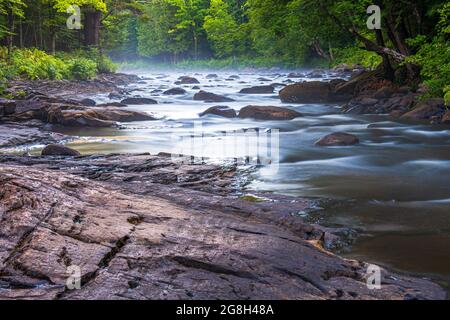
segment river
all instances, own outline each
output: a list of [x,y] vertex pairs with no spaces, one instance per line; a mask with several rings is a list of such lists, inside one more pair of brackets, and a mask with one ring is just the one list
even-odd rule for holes
[[[287,82],[286,73],[270,73],[218,72],[218,79],[207,79],[208,72],[189,73],[200,81],[199,85],[183,85],[188,93],[177,96],[164,96],[160,91],[175,87],[174,82],[183,72],[139,72],[146,80],[131,87],[134,94],[153,98],[158,101],[158,105],[129,106],[134,109],[154,114],[160,121],[124,123],[120,129],[76,129],[58,128],[59,132],[78,137],[68,145],[85,154],[120,152],[172,152],[181,148],[178,152],[212,157],[219,162],[228,138],[224,133],[252,128],[279,129],[279,156],[275,170],[258,170],[247,187],[248,192],[265,191],[305,197],[325,199],[317,209],[306,214],[306,219],[325,225],[353,227],[361,231],[355,244],[339,253],[347,257],[373,262],[399,270],[428,276],[447,286],[450,281],[450,131],[448,126],[421,124],[395,121],[384,115],[361,115],[341,114],[339,106],[318,104],[298,105],[282,104],[275,93],[258,95],[239,94],[240,89],[251,86]],[[304,116],[291,121],[257,121],[246,119],[230,119],[211,116],[200,118],[199,113],[214,105],[226,105],[237,110],[248,105],[265,105],[289,107],[301,112]],[[337,131],[343,131],[359,136],[361,143],[355,146],[323,148],[314,146],[314,142],[322,136]],[[203,90],[233,98],[236,102],[218,103],[206,103],[192,100],[198,89],[193,86],[198,86]],[[202,132],[203,145],[194,147],[183,139]],[[100,103],[112,101],[105,95],[90,97]],[[40,146],[35,146],[32,152],[38,152]],[[230,75],[239,75],[231,79]]]

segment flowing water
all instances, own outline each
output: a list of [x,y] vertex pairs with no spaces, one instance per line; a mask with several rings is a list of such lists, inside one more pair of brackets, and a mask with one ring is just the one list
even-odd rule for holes
[[[176,151],[221,159],[221,155],[233,156],[237,153],[223,153],[224,148],[243,144],[243,140],[233,140],[225,132],[254,128],[279,129],[279,161],[273,170],[258,170],[248,187],[249,191],[268,191],[304,197],[315,197],[326,199],[319,208],[308,215],[308,219],[325,225],[354,227],[362,231],[356,243],[341,254],[405,271],[427,275],[444,283],[450,283],[450,128],[446,126],[399,122],[382,115],[359,115],[341,114],[338,105],[311,104],[297,105],[282,104],[276,94],[248,95],[238,93],[243,87],[287,82],[286,74],[259,73],[218,73],[218,79],[206,79],[207,73],[191,74],[201,82],[198,86],[203,90],[233,98],[236,102],[218,103],[193,102],[193,95],[199,90],[192,85],[181,86],[189,93],[179,96],[165,96],[159,91],[177,87],[174,83],[181,73],[150,73],[139,73],[147,80],[133,86],[134,94],[157,99],[158,105],[133,106],[129,108],[154,114],[159,121],[124,123],[120,129],[57,129],[62,133],[77,136],[69,145],[84,153],[137,152],[159,153]],[[237,110],[248,105],[265,105],[289,107],[302,113],[303,117],[290,121],[261,121],[223,118],[211,116],[200,118],[199,113],[214,105],[226,105]],[[321,137],[335,131],[343,131],[357,135],[361,141],[359,145],[347,147],[316,148],[313,143]],[[200,132],[203,143],[199,146],[185,140]],[[110,101],[105,94],[93,97],[99,103]],[[228,78],[237,74],[239,79]],[[261,81],[261,76],[270,82]]]

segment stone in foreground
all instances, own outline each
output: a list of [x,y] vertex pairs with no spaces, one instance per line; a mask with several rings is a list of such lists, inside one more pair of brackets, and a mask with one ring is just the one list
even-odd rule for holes
[[[444,299],[446,294],[444,290],[429,281],[405,276],[382,270],[382,290],[370,290],[366,283],[367,264],[352,260],[345,260],[324,250],[320,243],[328,233],[289,215],[308,205],[304,200],[268,202],[251,202],[212,192],[192,190],[230,177],[230,173],[213,166],[170,163],[170,158],[165,159],[149,156],[112,156],[73,159],[52,159],[46,166],[44,158],[0,157],[0,180],[2,187],[0,200],[2,237],[0,243],[0,299],[22,298],[49,299],[191,299],[195,300],[216,299]],[[65,290],[69,266],[79,266],[82,278],[81,290]],[[161,176],[170,176],[170,171],[176,174],[173,184],[161,184]]]

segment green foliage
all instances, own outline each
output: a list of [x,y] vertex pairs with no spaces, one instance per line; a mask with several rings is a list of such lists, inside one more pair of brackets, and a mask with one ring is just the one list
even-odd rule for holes
[[16,74],[31,80],[45,79],[58,80],[69,77],[70,73],[68,65],[61,60],[44,52],[37,49],[25,49],[21,50],[14,50],[11,56],[11,63]]
[[4,85],[7,78],[19,77],[32,80],[39,80],[48,79],[52,80],[71,79],[86,80],[94,78],[100,72],[114,72],[117,66],[107,57],[98,53],[96,50],[82,51],[81,50],[70,54],[66,53],[60,53],[54,56],[37,49],[17,49],[12,52],[9,63],[7,63],[7,49],[0,47],[0,86]]
[[333,65],[346,64],[350,65],[357,64],[371,69],[375,69],[382,61],[381,57],[375,53],[367,51],[356,46],[348,47],[341,49],[335,49],[335,60]]
[[417,53],[410,57],[406,61],[415,63],[421,67],[421,76],[429,90],[428,95],[433,96],[445,97],[448,101],[450,95],[449,91],[450,75],[450,43],[448,40],[448,35],[450,32],[450,2],[441,7],[438,11],[440,18],[439,22],[437,26],[438,34],[433,38],[431,42],[427,42],[427,38],[422,35],[410,40],[409,43],[413,43],[417,49]]
[[97,65],[94,61],[84,58],[79,58],[69,61],[69,62],[71,77],[72,77],[77,80],[87,80],[91,79],[95,77],[97,72]]

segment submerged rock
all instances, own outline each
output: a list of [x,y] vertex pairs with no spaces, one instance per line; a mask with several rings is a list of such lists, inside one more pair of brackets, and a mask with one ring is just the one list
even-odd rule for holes
[[269,85],[270,86],[256,86],[248,88],[245,88],[240,91],[241,94],[269,94],[274,92],[274,87]]
[[251,118],[259,120],[290,120],[303,116],[298,112],[291,109],[272,106],[247,106],[240,110],[239,114],[239,118]]
[[50,144],[52,145],[48,145],[42,150],[41,155],[44,156],[80,156],[81,154],[77,151],[63,145],[57,144]]
[[199,115],[202,117],[208,115],[215,115],[227,118],[233,118],[237,117],[237,114],[235,110],[227,106],[215,106],[208,109]]
[[337,132],[328,135],[320,139],[316,142],[315,143],[316,146],[347,146],[357,144],[359,143],[359,138],[351,134],[350,134],[343,132]]
[[212,102],[230,102],[234,101],[233,99],[229,98],[223,96],[208,92],[201,90],[203,91],[200,91],[194,95],[193,99],[197,101]]
[[122,104],[129,105],[142,105],[153,104],[157,104],[157,101],[153,99],[149,98],[133,97],[129,98],[127,98],[121,101]]

